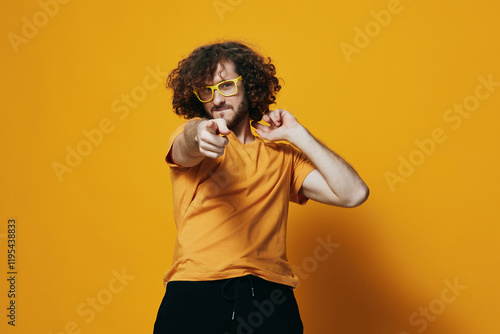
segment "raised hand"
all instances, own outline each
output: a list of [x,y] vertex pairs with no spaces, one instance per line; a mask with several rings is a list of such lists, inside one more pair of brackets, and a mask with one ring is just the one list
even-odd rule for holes
[[227,135],[229,135],[231,131],[227,127],[226,121],[223,119],[211,119],[213,120],[203,121],[198,124],[195,140],[198,144],[199,151],[203,156],[215,159],[223,155],[225,147],[228,142]]
[[292,142],[296,135],[303,127],[289,111],[281,109],[276,109],[270,111],[263,116],[263,121],[270,125],[266,125],[253,121],[252,125],[255,129],[256,133],[266,140],[273,141],[285,140]]

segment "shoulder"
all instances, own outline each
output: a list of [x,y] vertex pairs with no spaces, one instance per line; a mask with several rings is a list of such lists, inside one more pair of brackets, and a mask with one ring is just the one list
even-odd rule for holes
[[268,150],[272,150],[283,154],[296,156],[302,154],[302,152],[291,144],[285,141],[272,142],[268,141],[265,140],[257,136],[256,135],[256,140],[260,140],[263,144],[262,145]]

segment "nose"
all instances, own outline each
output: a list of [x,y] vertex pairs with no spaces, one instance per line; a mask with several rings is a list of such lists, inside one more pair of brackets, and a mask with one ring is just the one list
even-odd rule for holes
[[214,93],[213,101],[214,105],[219,106],[225,103],[225,97],[217,90],[215,90]]

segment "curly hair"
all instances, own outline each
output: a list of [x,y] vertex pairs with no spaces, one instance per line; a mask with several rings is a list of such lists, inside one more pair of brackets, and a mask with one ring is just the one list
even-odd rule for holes
[[173,89],[173,99],[172,104],[175,113],[189,119],[196,117],[208,117],[202,104],[193,93],[193,89],[199,89],[212,79],[219,63],[228,61],[234,64],[236,72],[243,77],[243,82],[249,105],[249,113],[250,119],[257,121],[261,120],[263,115],[269,111],[269,106],[275,102],[277,94],[281,88],[276,74],[276,70],[269,57],[266,59],[246,45],[235,41],[228,41],[202,46],[196,49],[186,58],[179,62],[177,68],[171,71],[167,80],[167,88]]

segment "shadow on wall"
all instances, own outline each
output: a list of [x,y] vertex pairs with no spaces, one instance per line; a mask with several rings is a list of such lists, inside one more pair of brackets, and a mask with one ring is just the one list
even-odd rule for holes
[[[419,309],[429,307],[431,301],[424,298],[417,302],[415,296],[419,295],[412,278],[404,273],[404,268],[391,267],[387,264],[392,262],[387,251],[381,251],[381,243],[388,241],[380,238],[381,230],[376,221],[381,221],[381,215],[367,210],[318,207],[312,220],[310,207],[306,209],[293,210],[293,220],[289,221],[288,254],[290,262],[295,266],[294,271],[301,270],[299,287],[295,290],[306,334],[319,333],[340,333],[345,334],[376,333],[392,334],[445,333],[461,333],[460,326],[454,318],[454,324],[439,320],[439,314],[430,311],[426,314],[421,314]],[[326,253],[322,250],[315,251],[321,243],[320,239],[326,240],[330,234],[330,250],[334,251],[325,261]],[[437,300],[433,305],[435,312],[447,312],[441,307],[446,304]],[[440,296],[440,291],[432,291],[431,295]],[[451,289],[448,293],[448,299],[454,298]],[[449,277],[449,282],[453,284],[453,277]],[[319,257],[314,261],[315,256]]]

